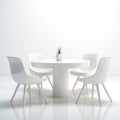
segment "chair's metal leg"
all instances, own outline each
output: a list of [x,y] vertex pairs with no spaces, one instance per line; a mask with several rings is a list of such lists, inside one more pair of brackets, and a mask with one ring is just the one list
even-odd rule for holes
[[107,95],[111,102],[112,102],[112,100],[104,84],[102,82],[102,85]]
[[16,88],[10,101],[11,102],[12,102],[17,92],[20,85],[21,84],[17,84]]
[[29,98],[31,104],[31,85],[28,85],[28,86]]
[[47,78],[52,88],[53,88],[53,86],[50,80],[49,76],[47,76]]
[[27,85],[25,84],[24,83],[24,87],[23,98],[23,106],[25,104],[25,100],[26,90]]
[[88,93],[88,85],[86,85],[84,91],[84,95],[87,95]]
[[[88,93],[88,87],[87,83],[84,90],[84,94],[87,95]],[[82,78],[85,78],[86,76],[87,75],[83,75]]]
[[97,83],[96,85],[98,96],[99,102],[99,106],[101,106],[101,100],[100,96],[99,85]]
[[88,85],[86,85],[86,94],[88,94]]
[[[42,84],[37,84],[39,95],[39,100],[40,98],[40,85]],[[41,87],[41,89],[42,89],[42,88]]]
[[47,101],[43,93],[42,89],[42,87],[40,91],[40,87],[39,84],[37,84],[39,91],[39,96],[41,92],[41,95],[43,98],[46,104],[47,104]]
[[[40,85],[41,87],[42,88],[43,88],[43,84],[42,81]],[[38,77],[42,79],[44,77],[40,76]],[[38,84],[37,85],[38,87]]]
[[85,85],[84,83],[82,88],[76,101],[76,105],[77,104],[80,97],[83,91],[86,84]]
[[39,97],[39,103],[40,101],[40,96],[41,98],[40,93],[40,85],[42,90],[42,84],[37,84]]
[[94,84],[92,84],[92,100],[94,96]]
[[76,80],[74,85],[72,89],[72,93],[74,91],[74,87],[75,88],[78,81],[79,76],[78,78],[77,76],[77,80]]
[[43,88],[43,84],[41,82],[40,86],[41,84],[41,88]]

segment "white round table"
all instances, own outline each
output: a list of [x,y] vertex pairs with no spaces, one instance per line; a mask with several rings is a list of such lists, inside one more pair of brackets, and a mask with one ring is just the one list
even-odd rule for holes
[[53,68],[53,97],[67,97],[69,96],[68,85],[68,69],[73,68],[81,67],[86,66],[88,66],[89,62],[90,61],[85,60],[73,59],[64,59],[61,61],[57,61],[54,59],[44,59],[42,60],[32,61],[32,65],[35,67],[51,68]]

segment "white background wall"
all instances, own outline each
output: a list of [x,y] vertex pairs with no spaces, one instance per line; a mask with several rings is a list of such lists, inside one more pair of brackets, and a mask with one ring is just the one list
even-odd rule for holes
[[27,54],[30,52],[43,52],[45,58],[53,58],[55,57],[57,46],[61,46],[63,50],[63,54],[64,58],[79,58],[83,53],[88,52],[97,52],[101,55],[109,55],[113,57],[112,62],[112,71],[111,71],[113,75],[120,75],[120,42],[119,44],[120,36],[120,0],[0,0],[0,75],[9,75],[9,70],[8,63],[6,57],[8,55],[16,56],[20,56],[23,60],[27,68]]

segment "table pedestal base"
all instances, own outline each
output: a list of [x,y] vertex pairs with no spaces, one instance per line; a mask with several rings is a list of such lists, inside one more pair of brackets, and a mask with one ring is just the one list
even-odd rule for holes
[[53,74],[53,97],[69,97],[68,86],[68,69],[64,68],[55,68]]

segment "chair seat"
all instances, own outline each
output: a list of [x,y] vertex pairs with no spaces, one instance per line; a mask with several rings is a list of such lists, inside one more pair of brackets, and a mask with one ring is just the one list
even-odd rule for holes
[[74,69],[76,70],[71,70],[71,72],[69,72],[73,75],[80,76],[85,76],[88,72],[89,71],[84,71],[80,69]]
[[43,76],[47,76],[53,74],[53,70],[51,69],[45,68],[41,68],[31,67],[30,70],[32,73],[38,75]]

